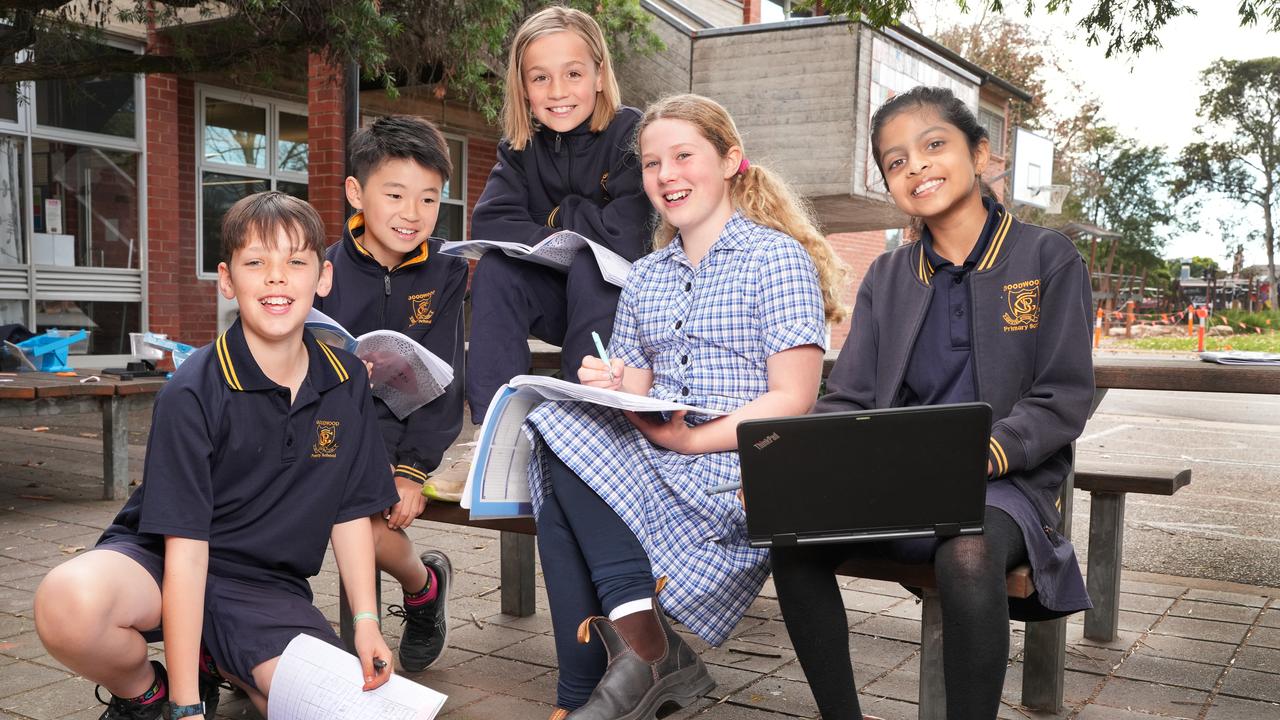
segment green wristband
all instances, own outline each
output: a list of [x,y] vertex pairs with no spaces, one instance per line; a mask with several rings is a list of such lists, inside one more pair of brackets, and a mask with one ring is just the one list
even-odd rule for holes
[[372,620],[376,622],[380,625],[380,619],[376,613],[370,612],[361,612],[355,614],[352,619],[353,627],[356,622],[363,620]]

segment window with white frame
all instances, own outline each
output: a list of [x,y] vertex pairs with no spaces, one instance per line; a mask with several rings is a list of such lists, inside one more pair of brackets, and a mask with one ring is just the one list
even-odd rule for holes
[[[69,348],[72,354],[99,356],[93,362],[130,355],[129,334],[145,330],[145,200],[139,188],[144,172],[142,149],[144,104],[142,75],[114,74],[73,80],[42,80],[0,85],[0,323],[18,322],[37,332],[87,330],[88,339]],[[107,47],[119,53],[139,53],[141,47],[113,41]]]
[[[430,234],[434,237],[450,240],[466,240],[467,218],[466,204],[467,192],[467,141],[465,137],[449,133],[442,133],[446,140],[452,168],[451,177],[443,189],[441,204],[436,226]],[[377,115],[362,115],[361,126],[367,128],[377,119]]]
[[307,173],[308,159],[307,120],[305,106],[211,88],[201,88],[197,102],[197,176],[201,201],[197,204],[198,272],[203,276],[216,275],[221,256],[220,228],[223,216],[236,201],[253,193],[273,189],[304,199],[308,197]]
[[978,120],[981,126],[985,128],[988,134],[990,145],[990,150],[992,154],[1003,157],[1005,153],[1006,125],[1004,112],[985,105],[980,106]]
[[448,240],[466,240],[466,175],[467,144],[465,138],[446,134],[452,170],[451,177],[444,187],[441,200],[441,206],[436,226],[432,235]]

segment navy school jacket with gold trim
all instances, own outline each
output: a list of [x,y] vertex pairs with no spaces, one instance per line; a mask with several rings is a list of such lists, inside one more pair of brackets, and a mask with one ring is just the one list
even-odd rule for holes
[[535,132],[525,150],[515,151],[505,139],[499,143],[496,161],[472,216],[472,236],[477,239],[517,242],[533,245],[560,230],[571,230],[606,246],[631,262],[644,253],[650,235],[652,207],[642,187],[640,163],[634,152],[635,132],[642,115],[638,109],[623,106],[605,129],[597,133],[589,130],[590,119],[568,133],[558,133],[545,127]]
[[[993,423],[989,453],[995,477],[1006,476],[1031,500],[1045,526],[1056,529],[1059,519],[1059,490],[1071,467],[1071,444],[1084,429],[1094,392],[1091,346],[1091,289],[1086,265],[1071,241],[1059,232],[1021,222],[1005,211],[984,255],[970,274],[972,347],[977,398],[993,407]],[[816,412],[892,407],[904,405],[904,378],[909,358],[930,302],[932,269],[919,242],[883,254],[871,264],[859,288],[850,333],[827,382],[828,394],[818,400]]]
[[463,302],[466,290],[468,264],[461,258],[438,254],[440,240],[429,239],[394,268],[385,268],[360,244],[365,230],[362,212],[349,218],[342,240],[328,248],[326,255],[333,265],[333,288],[327,297],[315,297],[315,307],[341,323],[355,337],[378,328],[398,331],[414,339],[453,367],[454,379],[442,395],[400,421],[381,400],[375,400],[387,454],[396,467],[396,474],[422,483],[435,470],[448,446],[455,440],[461,430],[463,415]]

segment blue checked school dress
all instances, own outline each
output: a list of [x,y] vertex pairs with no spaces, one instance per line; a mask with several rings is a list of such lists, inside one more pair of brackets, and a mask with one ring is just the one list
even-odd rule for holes
[[[699,266],[693,266],[683,251],[681,238],[634,263],[620,298],[609,353],[629,366],[653,371],[652,397],[731,412],[768,391],[766,360],[771,355],[797,346],[826,344],[824,306],[816,270],[806,251],[791,237],[734,214]],[[686,456],[651,444],[618,410],[586,403],[545,402],[527,417],[525,428],[539,458],[528,469],[535,515],[550,489],[542,459],[547,451],[555,454],[614,509],[647,551],[655,577],[669,580],[659,599],[665,611],[714,646],[725,641],[761,588],[768,573],[768,551],[748,547],[744,510],[733,492],[708,496],[703,489],[740,479],[738,454],[733,451]],[[694,425],[710,418],[689,417]]]

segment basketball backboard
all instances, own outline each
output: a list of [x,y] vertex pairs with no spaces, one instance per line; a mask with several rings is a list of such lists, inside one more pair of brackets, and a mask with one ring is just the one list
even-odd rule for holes
[[1014,204],[1021,204],[1042,209],[1048,208],[1050,203],[1054,150],[1052,140],[1019,127],[1014,132],[1014,165],[1012,175],[1012,199]]

